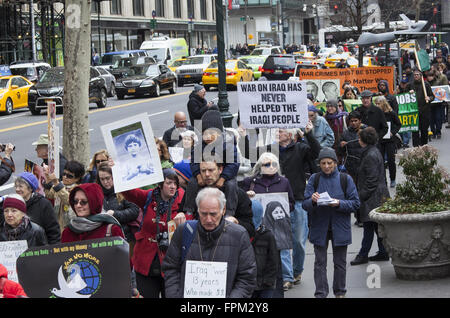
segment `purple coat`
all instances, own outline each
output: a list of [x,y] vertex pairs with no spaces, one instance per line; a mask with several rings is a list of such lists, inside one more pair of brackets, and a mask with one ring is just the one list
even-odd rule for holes
[[[265,175],[261,175],[249,177],[246,178],[242,181],[241,188],[246,191],[253,190],[256,193],[266,193],[287,192],[289,197],[290,211],[294,210],[295,204],[295,200],[293,192],[288,179],[276,173],[275,175],[271,176]],[[252,183],[254,184],[252,190],[251,188]]]

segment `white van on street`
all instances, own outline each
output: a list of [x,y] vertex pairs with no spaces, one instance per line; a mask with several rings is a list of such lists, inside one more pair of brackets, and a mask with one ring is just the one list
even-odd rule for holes
[[154,38],[151,40],[145,41],[141,44],[140,49],[146,50],[149,54],[149,56],[153,57],[159,63],[163,63],[169,65],[174,61],[181,58],[189,56],[188,47],[185,38],[170,38],[165,36],[163,37]]

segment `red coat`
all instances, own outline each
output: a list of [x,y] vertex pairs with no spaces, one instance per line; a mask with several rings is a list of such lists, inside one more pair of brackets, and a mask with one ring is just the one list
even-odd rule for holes
[[4,267],[1,263],[0,265],[0,294],[3,294],[4,299],[5,298],[17,298],[21,296],[23,297],[27,297],[26,293],[25,292],[20,284],[13,281],[8,280],[7,278],[8,273],[6,267]]
[[[151,203],[148,207],[143,222],[142,229],[135,234],[136,241],[133,254],[132,261],[135,271],[143,275],[148,276],[151,265],[156,253],[158,253],[160,264],[162,264],[165,254],[160,251],[155,241],[157,232],[156,221],[156,199],[153,199]],[[125,199],[136,204],[142,209],[144,208],[148,194],[150,190],[133,189],[129,191],[123,192]],[[179,212],[180,204],[184,195],[184,191],[182,188],[178,188],[178,195],[172,204],[171,215],[171,221]],[[159,221],[165,223],[160,225],[160,233],[168,230],[167,223],[167,213]],[[193,217],[186,215],[186,219],[190,219]]]
[[[74,232],[68,227],[65,228],[61,236],[61,243],[65,243],[77,241],[97,239],[100,238],[105,238],[107,230],[108,224],[105,224],[96,229],[91,231],[78,234]],[[124,237],[121,227],[115,224],[111,228],[111,236],[117,236]]]

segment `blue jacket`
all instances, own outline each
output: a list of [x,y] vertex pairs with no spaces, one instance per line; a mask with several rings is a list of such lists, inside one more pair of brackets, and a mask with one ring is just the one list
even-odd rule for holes
[[316,138],[319,143],[321,147],[333,147],[335,140],[334,132],[333,131],[324,117],[318,115],[316,119],[313,123],[314,127],[312,133],[313,131],[313,136]]
[[311,196],[314,192],[314,179],[316,174],[311,175],[305,190],[305,199],[302,204],[303,209],[307,210],[311,219],[310,238],[310,242],[315,245],[322,246],[326,244],[327,233],[331,228],[333,245],[338,246],[351,245],[351,213],[357,210],[360,205],[357,189],[351,177],[347,174],[347,186],[346,195],[344,195],[340,182],[339,172],[336,168],[329,176],[320,171],[321,175],[317,189],[318,193],[328,192],[331,198],[340,200],[340,207],[319,206],[312,202]]

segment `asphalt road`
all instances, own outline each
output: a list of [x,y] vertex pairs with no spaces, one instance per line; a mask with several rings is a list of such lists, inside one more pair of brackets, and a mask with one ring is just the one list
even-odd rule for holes
[[[174,113],[178,111],[184,111],[187,115],[187,103],[189,94],[193,89],[193,85],[187,85],[178,89],[176,94],[171,94],[167,91],[161,92],[161,97],[147,97],[139,98],[127,97],[123,100],[118,100],[114,97],[108,98],[107,108],[97,109],[96,104],[90,104],[89,119],[90,149],[91,155],[100,149],[106,148],[100,127],[106,124],[142,113],[147,113],[155,136],[162,137],[164,131],[172,126]],[[44,111],[40,116],[34,116],[25,108],[24,110],[17,110],[11,115],[0,116],[0,143],[12,142],[16,147],[13,156],[16,166],[15,176],[23,172],[24,160],[27,159],[40,164],[42,159],[38,159],[32,143],[37,140],[40,134],[47,133],[47,115]],[[228,91],[228,98],[230,105],[229,111],[233,114],[237,113],[237,91]],[[0,187],[0,196],[11,192],[13,176],[7,183]],[[57,115],[57,124],[60,130],[60,145],[62,148],[63,115]],[[217,98],[217,90],[212,90],[205,95],[208,101]]]

